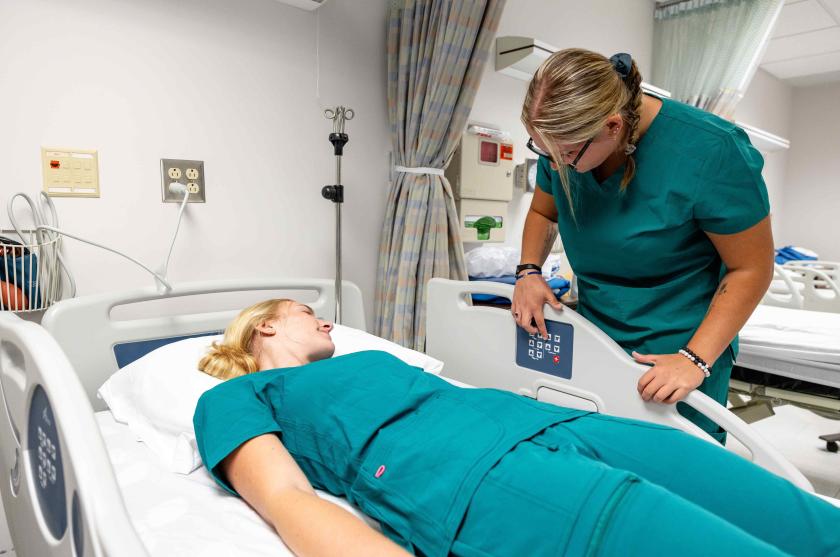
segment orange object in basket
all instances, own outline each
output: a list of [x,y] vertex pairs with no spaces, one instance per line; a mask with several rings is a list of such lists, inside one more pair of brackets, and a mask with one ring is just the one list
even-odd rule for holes
[[7,282],[0,281],[0,301],[4,310],[19,311],[28,308],[28,301],[22,290]]

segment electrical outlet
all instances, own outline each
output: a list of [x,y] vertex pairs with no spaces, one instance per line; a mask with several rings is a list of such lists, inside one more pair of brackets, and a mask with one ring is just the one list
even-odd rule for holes
[[206,202],[205,189],[204,166],[203,161],[175,159],[161,159],[162,197],[163,202],[179,203],[183,201],[183,196],[169,191],[169,186],[173,181],[183,184],[189,193],[188,202],[197,202],[202,203]]

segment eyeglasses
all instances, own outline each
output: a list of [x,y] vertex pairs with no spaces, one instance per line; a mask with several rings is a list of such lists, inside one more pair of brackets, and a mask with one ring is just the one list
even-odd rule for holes
[[[529,138],[527,144],[527,148],[534,153],[540,156],[546,157],[551,163],[558,164],[549,153],[547,153],[535,145],[532,138]],[[591,139],[587,140],[581,148],[572,162],[567,164],[574,169],[588,148],[594,140],[592,137]]]

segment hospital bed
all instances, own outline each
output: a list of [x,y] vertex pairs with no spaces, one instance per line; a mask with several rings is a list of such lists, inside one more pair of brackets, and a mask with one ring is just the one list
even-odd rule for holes
[[[122,424],[117,423],[94,394],[99,385],[122,365],[167,342],[186,337],[217,332],[224,328],[244,302],[223,310],[203,298],[199,309],[181,310],[161,317],[158,303],[212,294],[252,294],[250,302],[283,292],[307,302],[320,315],[331,316],[335,305],[332,280],[275,281],[184,284],[165,294],[152,288],[128,294],[108,294],[59,302],[44,316],[43,327],[8,314],[0,315],[0,375],[4,416],[0,420],[0,445],[4,475],[0,488],[17,554],[21,557],[183,555],[290,555],[273,530],[242,502],[219,489],[203,468],[185,477],[164,469]],[[610,339],[572,311],[547,314],[564,331],[561,338],[563,367],[572,374],[568,380],[516,365],[518,333],[507,311],[471,306],[465,297],[471,292],[510,296],[513,288],[489,283],[457,283],[435,280],[429,286],[429,354],[446,359],[448,375],[482,386],[496,386],[552,402],[674,425],[702,437],[706,436],[669,407],[644,403],[634,395],[636,380],[644,368],[632,362]],[[758,463],[809,491],[811,486],[800,473],[745,424],[701,394],[693,393],[687,401],[714,419],[746,445]],[[360,290],[345,281],[342,291],[345,325],[365,329]],[[118,309],[151,306],[145,315],[125,317]],[[314,293],[314,300],[299,297],[300,292]],[[344,500],[336,501],[355,512]]]
[[762,300],[762,304],[793,309],[803,309],[813,311],[840,313],[840,264],[826,261],[794,261],[781,265],[775,264],[774,276],[769,289]]
[[[741,368],[766,374],[762,376],[734,370],[731,388],[735,393],[749,396],[750,400],[741,404],[735,411],[741,413],[749,412],[755,417],[749,421],[772,415],[772,405],[782,402],[791,403],[836,419],[840,418],[840,314],[759,305],[740,334],[740,348],[736,363]],[[826,440],[830,449],[836,446],[828,435]]]

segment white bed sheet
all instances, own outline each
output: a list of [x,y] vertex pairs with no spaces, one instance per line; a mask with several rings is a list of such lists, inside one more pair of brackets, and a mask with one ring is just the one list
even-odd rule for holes
[[840,358],[840,314],[784,308],[765,305],[759,305],[739,334],[741,345],[751,345],[788,350],[796,350],[824,354],[831,362],[836,357]]
[[[152,557],[216,557],[265,556],[280,557],[293,555],[270,526],[242,500],[228,494],[218,487],[203,467],[187,476],[168,471],[144,444],[138,441],[125,425],[115,421],[110,411],[96,412],[96,418],[106,445],[129,515],[141,539]],[[375,526],[374,522],[344,500],[319,492],[320,496],[336,503]]]

